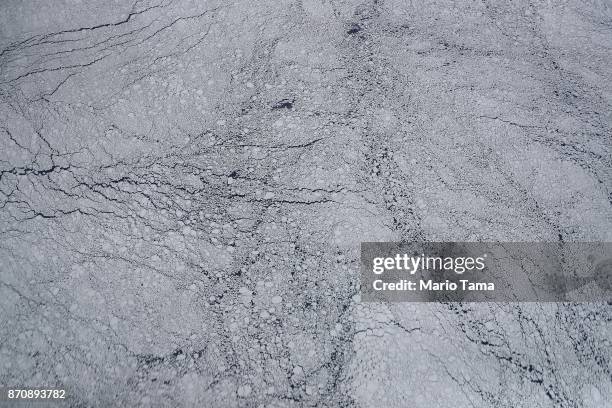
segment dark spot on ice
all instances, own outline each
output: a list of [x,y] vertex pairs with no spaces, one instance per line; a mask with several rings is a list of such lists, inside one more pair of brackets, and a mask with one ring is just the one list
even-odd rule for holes
[[272,106],[272,109],[292,109],[293,107],[294,100],[286,99],[282,99],[282,100],[278,102]]
[[347,34],[351,34],[350,35],[358,33],[360,30],[361,32],[361,28],[359,24],[353,23],[349,29],[348,31],[347,29]]

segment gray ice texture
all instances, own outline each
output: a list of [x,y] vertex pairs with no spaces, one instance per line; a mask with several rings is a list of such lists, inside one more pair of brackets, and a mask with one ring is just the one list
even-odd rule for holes
[[575,1],[327,0],[188,1],[170,0],[2,0],[0,7],[0,387],[64,387],[68,399],[57,406],[86,407],[512,407],[612,407],[612,303],[366,303],[359,299],[359,243],[365,241],[612,241],[612,3],[608,0]]

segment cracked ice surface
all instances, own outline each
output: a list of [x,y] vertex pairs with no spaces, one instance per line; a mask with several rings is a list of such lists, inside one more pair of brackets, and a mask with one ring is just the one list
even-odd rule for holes
[[424,240],[611,241],[612,9],[606,1],[338,1],[324,0],[236,2],[217,1],[55,2],[6,0],[0,10],[0,386],[60,386],[66,389],[70,406],[359,407],[609,407],[612,400],[611,304],[370,304],[358,302],[358,251],[360,241]]

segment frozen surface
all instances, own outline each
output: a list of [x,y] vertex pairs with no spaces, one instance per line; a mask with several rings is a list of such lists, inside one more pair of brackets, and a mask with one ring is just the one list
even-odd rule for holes
[[4,1],[0,4],[0,386],[63,386],[72,406],[339,407],[611,407],[612,395],[612,306],[608,304],[369,304],[358,301],[358,258],[359,242],[403,240],[612,241],[611,169],[612,91],[612,4],[608,1],[277,1]]

